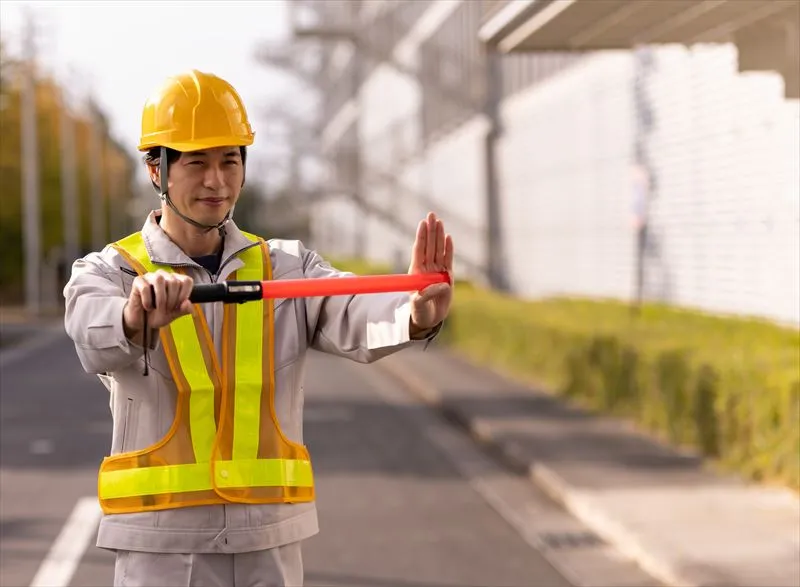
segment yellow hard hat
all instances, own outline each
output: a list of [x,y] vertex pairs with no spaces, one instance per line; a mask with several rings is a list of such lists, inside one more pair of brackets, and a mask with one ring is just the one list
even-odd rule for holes
[[144,106],[139,151],[146,151],[154,147],[165,147],[183,152],[227,146],[247,146],[253,144],[254,136],[241,97],[228,82],[212,74],[192,70],[171,77],[151,95]]

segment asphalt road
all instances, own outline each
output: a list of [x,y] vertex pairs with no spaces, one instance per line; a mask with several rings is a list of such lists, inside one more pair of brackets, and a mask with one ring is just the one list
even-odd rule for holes
[[[313,353],[307,372],[305,435],[315,463],[321,533],[307,542],[304,551],[307,585],[398,587],[500,586],[645,585],[657,584],[542,495],[530,483],[501,468],[456,429],[401,391],[379,367],[359,365]],[[95,495],[97,465],[109,448],[111,424],[107,393],[99,380],[82,372],[70,342],[61,334],[35,336],[28,350],[4,348],[0,361],[0,586],[30,586],[79,500]],[[79,549],[74,567],[57,561],[61,573],[71,577],[66,586],[111,586],[114,555],[94,547],[94,530],[86,550]]]

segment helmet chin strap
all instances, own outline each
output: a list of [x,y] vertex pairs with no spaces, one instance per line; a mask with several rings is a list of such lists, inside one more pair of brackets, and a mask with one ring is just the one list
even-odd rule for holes
[[198,228],[207,232],[216,229],[223,238],[226,234],[226,225],[231,220],[234,208],[233,205],[222,221],[214,225],[209,225],[198,222],[179,211],[172,201],[168,193],[168,176],[167,151],[166,147],[161,147],[159,164],[160,176],[160,184],[159,197],[176,215],[186,222]]

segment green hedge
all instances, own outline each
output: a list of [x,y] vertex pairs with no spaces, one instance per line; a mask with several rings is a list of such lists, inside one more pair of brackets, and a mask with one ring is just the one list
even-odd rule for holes
[[[564,299],[526,301],[458,283],[454,307],[440,338],[475,361],[536,383],[583,406],[634,420],[642,427],[678,445],[693,447],[727,470],[738,472],[749,479],[779,483],[800,491],[800,332],[762,321],[733,317],[718,317],[656,304],[645,305],[637,315],[631,312],[630,306],[616,301]],[[334,265],[362,274],[387,271],[386,267],[337,259]]]
[[664,436],[674,444],[690,446],[750,479],[776,481],[800,490],[800,364],[800,333],[765,323],[732,318],[720,318],[648,304],[637,318],[632,315],[628,306],[614,301],[555,300],[527,302],[476,289],[457,291],[457,300],[443,338],[453,346],[481,362],[539,382],[589,408],[631,418],[649,430]]

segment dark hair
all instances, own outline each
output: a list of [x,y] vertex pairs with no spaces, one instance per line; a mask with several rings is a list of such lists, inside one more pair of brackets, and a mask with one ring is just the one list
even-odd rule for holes
[[[160,163],[161,147],[153,147],[147,151],[143,158],[144,162],[149,166],[158,166]],[[182,152],[169,148],[167,148],[167,171],[173,163],[179,159],[182,154]],[[247,146],[239,146],[243,166],[246,162],[247,154]],[[157,191],[161,188],[154,182],[152,182],[154,187]]]
[[[160,161],[161,147],[154,147],[148,150],[144,156],[144,162],[151,166],[159,165]],[[168,167],[178,160],[182,154],[181,152],[167,147],[167,163]],[[240,153],[242,160],[242,164],[246,163],[247,153],[247,146],[240,146]]]

